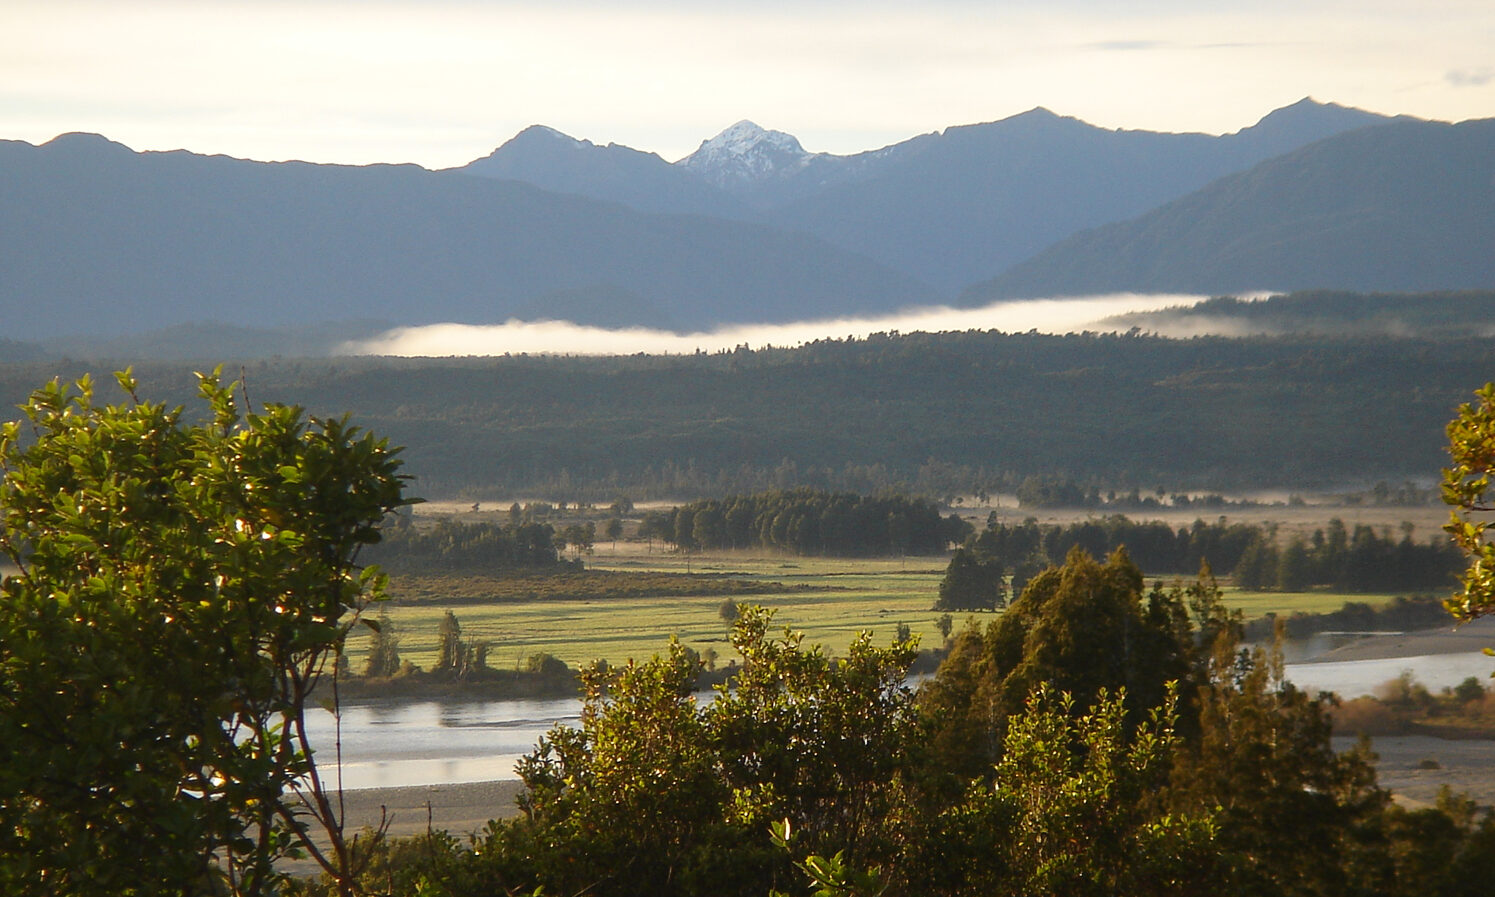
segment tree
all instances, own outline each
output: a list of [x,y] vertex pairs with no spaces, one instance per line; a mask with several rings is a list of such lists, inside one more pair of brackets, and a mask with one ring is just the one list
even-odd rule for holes
[[1193,640],[1182,591],[1168,594],[1157,588],[1144,596],[1142,574],[1120,548],[1102,565],[1076,547],[1062,567],[1048,569],[1035,578],[1017,600],[983,632],[973,624],[958,634],[936,677],[924,685],[920,703],[931,728],[929,746],[943,766],[966,778],[980,776],[999,758],[1008,720],[1022,713],[1030,694],[1041,684],[1070,694],[1079,707],[1089,706],[1100,691],[1125,692],[1128,710],[1138,718],[1165,700],[1168,682],[1186,680]]
[[1449,610],[1457,619],[1466,620],[1495,611],[1495,546],[1485,534],[1490,522],[1480,516],[1495,510],[1488,493],[1495,468],[1495,383],[1489,383],[1475,393],[1477,402],[1463,404],[1447,428],[1452,465],[1443,471],[1442,493],[1444,501],[1452,507],[1450,523],[1444,527],[1469,560],[1463,575],[1460,592],[1445,603]]
[[400,639],[394,628],[394,624],[382,607],[380,614],[372,627],[373,631],[363,674],[368,677],[391,677],[399,671],[401,664],[398,648]]
[[[925,819],[894,865],[870,867],[839,849],[833,856],[812,854],[794,865],[811,881],[815,897],[876,897],[883,894],[990,895],[1170,895],[1229,893],[1215,846],[1216,828],[1211,812],[1173,813],[1156,798],[1167,781],[1170,756],[1177,744],[1171,698],[1137,727],[1127,726],[1123,697],[1099,693],[1094,707],[1084,711],[1068,696],[1041,686],[1030,696],[1021,715],[1011,720],[1001,758],[989,781],[972,782],[957,803]],[[774,827],[774,840],[782,849],[797,855],[790,838],[793,826],[787,822]]]
[[[93,382],[85,376],[73,390],[55,381],[34,393],[23,409],[29,427],[12,422],[0,428],[0,549],[20,572],[5,579],[0,607],[0,888],[10,894],[270,893],[279,887],[274,861],[306,850],[349,891],[358,863],[306,735],[308,701],[384,580],[354,563],[360,547],[379,540],[379,521],[404,503],[395,449],[339,419],[306,418],[298,407],[276,406],[245,415],[216,373],[199,377],[208,421],[188,424],[183,411],[141,401],[127,371],[116,378],[129,399],[118,405],[95,405]],[[306,832],[310,823],[326,835],[320,846]]]
[[1374,770],[1364,749],[1337,754],[1330,740],[1331,724],[1325,703],[1301,692],[1283,679],[1281,651],[1240,651],[1239,632],[1232,627],[1215,634],[1204,687],[1198,689],[1200,732],[1176,753],[1173,777],[1164,799],[1177,813],[1214,813],[1220,857],[1240,893],[1295,895],[1387,893],[1384,871],[1376,867],[1374,829],[1389,796],[1376,787]]
[[464,648],[460,623],[457,617],[451,610],[447,610],[437,628],[438,644],[437,659],[433,668],[433,672],[459,676],[464,665]]
[[1277,574],[1277,586],[1281,591],[1296,592],[1304,591],[1311,584],[1312,576],[1311,562],[1305,542],[1299,537],[1294,537],[1280,553]]
[[911,768],[918,735],[912,693],[903,683],[917,648],[912,641],[877,649],[865,633],[855,638],[844,657],[832,658],[817,647],[804,648],[798,633],[770,633],[771,612],[743,604],[731,638],[743,661],[734,684],[720,686],[715,700],[698,704],[693,692],[701,663],[696,653],[672,639],[667,654],[613,668],[596,663],[581,673],[586,693],[578,729],[558,725],[518,767],[528,790],[521,797],[522,818],[491,827],[477,854],[494,868],[495,892],[543,888],[545,893],[613,895],[761,895],[792,870],[788,858],[769,842],[769,824],[788,818],[794,828],[796,850],[818,852],[843,845],[858,864],[886,861],[901,831],[902,777]]
[[973,829],[1002,834],[987,852],[967,857],[960,872],[980,893],[1076,895],[1217,893],[1223,884],[1214,855],[1216,830],[1209,809],[1192,813],[1168,813],[1155,796],[1166,782],[1171,754],[1177,745],[1172,695],[1135,728],[1128,726],[1124,697],[1101,691],[1090,709],[1077,708],[1071,696],[1040,686],[1028,698],[1023,712],[1012,719],[992,782],[974,787],[946,818],[956,824],[954,836],[967,850],[982,839]]
[[940,583],[938,597],[933,609],[939,611],[966,610],[993,610],[1006,605],[1005,571],[1000,561],[985,561],[979,558],[969,549],[963,547],[956,550],[949,563],[944,577]]
[[433,673],[442,674],[458,680],[464,680],[474,673],[486,669],[488,655],[491,649],[491,642],[463,637],[460,622],[454,613],[448,609],[438,626],[438,654]]

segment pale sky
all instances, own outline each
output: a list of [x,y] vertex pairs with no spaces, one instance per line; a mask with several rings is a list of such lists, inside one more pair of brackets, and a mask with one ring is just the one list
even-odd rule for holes
[[1040,105],[1102,126],[1219,133],[1237,130],[1304,96],[1389,113],[1455,121],[1495,116],[1495,3],[1490,0],[1232,0],[925,0],[918,2],[657,0],[598,2],[499,0],[237,2],[233,0],[0,0],[0,138],[40,143],[67,131],[96,131],[139,150],[179,148],[258,159],[356,163],[411,162],[434,168],[460,165],[486,154],[529,124],[541,123],[598,143],[618,142],[675,160],[739,118],[795,134],[808,150],[851,154],[952,125],[996,120]]

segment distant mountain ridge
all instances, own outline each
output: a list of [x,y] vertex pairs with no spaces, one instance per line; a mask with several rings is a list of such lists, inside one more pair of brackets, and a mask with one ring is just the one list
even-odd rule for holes
[[1495,118],[1454,124],[1403,120],[1337,135],[1225,178],[1131,220],[1079,233],[963,294],[962,304],[977,305],[1003,298],[1122,291],[1211,293],[1327,289],[1375,292],[1486,289],[1495,284]]
[[[1223,136],[1108,130],[1040,108],[992,123],[954,127],[848,157],[807,151],[793,136],[741,121],[677,163],[615,144],[600,145],[536,125],[461,169],[434,172],[412,165],[351,166],[256,162],[180,151],[139,153],[97,135],[65,134],[43,145],[0,140],[0,305],[9,355],[79,334],[91,345],[161,353],[161,339],[244,352],[277,340],[281,330],[376,319],[402,325],[556,319],[609,327],[648,326],[675,330],[888,313],[917,305],[1118,291],[1215,293],[1318,288],[1371,292],[1488,289],[1495,285],[1495,120],[1446,125],[1303,100]],[[213,321],[231,326],[220,338],[204,336]],[[152,341],[100,340],[148,333]]]
[[611,143],[602,147],[587,140],[578,140],[541,124],[528,127],[489,155],[456,170],[469,174],[522,181],[547,190],[619,202],[645,212],[700,214],[740,219],[751,217],[750,209],[725,192],[695,176],[682,176],[681,170],[654,154]]
[[579,323],[616,322],[609,302],[630,295],[636,308],[654,308],[653,318],[633,323],[689,329],[736,321],[782,321],[898,308],[935,301],[938,295],[921,283],[808,236],[745,222],[640,212],[623,205],[540,190],[532,185],[402,165],[348,166],[258,162],[177,152],[139,153],[95,135],[65,135],[39,147],[11,140],[0,143],[0,306],[10,338],[31,339],[72,333],[127,334],[207,319],[266,329],[312,322],[378,318],[408,324],[444,322],[499,323],[517,315],[544,318],[543,297],[565,294],[568,314]]
[[[1386,116],[1304,98],[1235,133],[1219,136],[1107,130],[1039,108],[992,123],[956,126],[848,157],[806,151],[795,137],[742,120],[704,142],[695,152],[669,166],[655,155],[647,173],[614,164],[612,144],[606,153],[584,150],[592,143],[566,138],[574,147],[556,151],[553,159],[536,159],[525,153],[527,131],[463,171],[521,179],[545,188],[620,201],[653,211],[683,211],[765,221],[785,229],[808,233],[950,292],[992,276],[1077,231],[1132,217],[1226,175],[1331,135],[1390,120]],[[556,172],[559,157],[575,165],[564,177]],[[654,185],[647,199],[639,199],[641,183]]]

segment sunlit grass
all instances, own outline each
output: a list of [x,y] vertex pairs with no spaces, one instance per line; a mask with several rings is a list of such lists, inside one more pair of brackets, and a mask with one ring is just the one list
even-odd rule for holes
[[1338,610],[1347,602],[1365,603],[1377,608],[1390,603],[1395,596],[1393,593],[1339,593],[1326,591],[1290,592],[1253,592],[1226,587],[1223,597],[1227,606],[1241,610],[1247,620],[1261,617],[1273,612],[1283,617],[1297,612],[1310,613],[1326,613]]
[[[432,600],[444,586],[418,577],[402,577],[387,610],[399,636],[401,657],[429,669],[436,659],[438,625],[447,609],[457,615],[464,637],[490,642],[489,666],[512,669],[535,653],[551,653],[575,668],[600,658],[616,664],[662,651],[672,635],[703,654],[714,650],[721,665],[736,657],[727,641],[728,623],[721,614],[722,595],[694,595],[598,600],[541,600],[492,603]],[[791,592],[745,596],[741,600],[774,608],[776,623],[804,632],[806,643],[819,644],[834,653],[843,652],[859,631],[870,631],[881,644],[891,640],[902,622],[928,647],[940,644],[933,606],[947,560],[942,557],[846,559],[740,552],[686,556],[662,551],[627,550],[600,551],[587,562],[592,570],[716,574],[784,584]],[[1337,611],[1347,600],[1383,605],[1393,596],[1315,592],[1249,592],[1226,587],[1223,600],[1250,619],[1272,613]],[[368,632],[361,629],[350,642],[349,654],[355,670],[362,668]],[[991,614],[953,614],[957,631],[972,616],[984,626]],[[400,582],[420,604],[400,604]]]
[[[723,602],[733,600],[716,595],[577,601],[515,601],[498,604],[444,603],[399,604],[398,588],[386,610],[399,636],[401,657],[429,669],[436,659],[438,625],[448,609],[458,617],[464,637],[490,641],[489,666],[510,669],[535,653],[552,653],[574,667],[602,658],[614,664],[662,651],[672,635],[703,654],[713,649],[723,665],[735,656],[726,638],[730,625],[721,613]],[[940,643],[936,622],[939,615],[931,610],[945,563],[942,558],[849,560],[764,557],[651,558],[647,555],[621,563],[604,561],[593,565],[601,569],[680,572],[727,573],[803,587],[807,590],[745,596],[742,600],[775,609],[775,622],[803,632],[807,643],[820,644],[833,653],[844,651],[859,631],[870,631],[879,642],[891,641],[902,622],[928,646]],[[350,640],[349,654],[355,671],[362,665],[368,638],[365,630]],[[408,577],[412,588],[419,588],[418,578]]]

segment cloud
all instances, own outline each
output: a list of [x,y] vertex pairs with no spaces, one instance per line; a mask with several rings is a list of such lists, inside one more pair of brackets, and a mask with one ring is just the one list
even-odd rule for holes
[[1445,74],[1445,79],[1452,87],[1479,87],[1487,85],[1495,80],[1495,69],[1487,67],[1474,70],[1451,70]]
[[97,131],[141,149],[188,149],[260,159],[298,158],[349,163],[415,161],[433,168],[461,165],[488,152],[526,125],[541,122],[600,143],[615,142],[678,159],[732,120],[749,118],[795,134],[810,150],[855,153],[956,124],[989,121],[1041,105],[1102,127],[1234,132],[1281,103],[1309,94],[1366,108],[1453,120],[1489,113],[1473,89],[1492,77],[1483,65],[1495,8],[1488,0],[1430,0],[1422,4],[1310,4],[1265,0],[1226,4],[1157,0],[1128,4],[1065,0],[1044,4],[958,0],[910,4],[884,0],[765,0],[761,2],[437,0],[421,4],[343,0],[226,0],[198,4],[182,0],[11,0],[0,5],[0,136],[39,142],[66,131]]
[[1167,42],[1156,40],[1111,40],[1087,44],[1089,48],[1107,51],[1143,51],[1167,48],[1173,45]]
[[487,356],[513,354],[593,355],[676,354],[722,351],[736,347],[795,346],[817,340],[867,336],[874,333],[985,330],[1055,333],[1128,330],[1131,325],[1103,322],[1119,315],[1195,305],[1207,297],[1181,294],[1146,295],[1125,293],[1076,298],[1008,301],[971,309],[940,307],[918,308],[891,315],[758,325],[732,325],[705,332],[683,334],[646,328],[607,329],[559,321],[511,321],[489,326],[448,323],[395,329],[370,340],[346,343],[338,351],[344,355],[449,356]]

